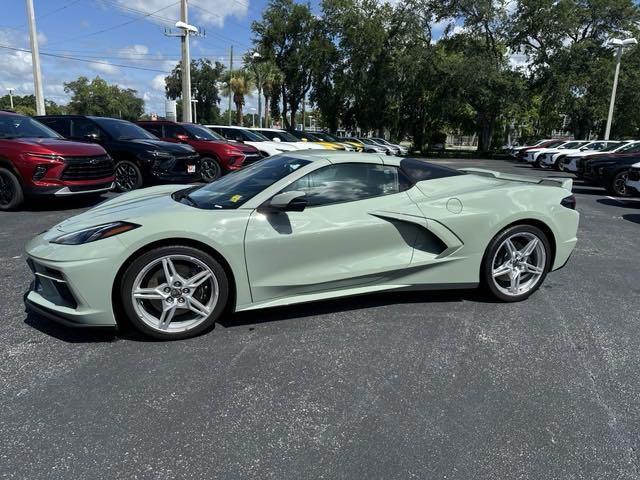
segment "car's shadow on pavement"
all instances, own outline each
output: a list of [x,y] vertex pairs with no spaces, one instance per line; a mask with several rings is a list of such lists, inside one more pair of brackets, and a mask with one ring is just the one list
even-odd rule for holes
[[626,208],[633,208],[637,209],[640,208],[640,201],[632,199],[622,198],[616,199],[605,198],[601,199],[598,199],[597,202],[605,205]]
[[[313,302],[289,306],[269,308],[252,311],[226,314],[217,323],[225,329],[230,329],[320,315],[404,304],[456,302],[468,301],[482,303],[500,303],[481,289],[471,290],[389,292]],[[125,340],[144,342],[159,342],[159,340],[146,337],[130,328],[77,328],[64,326],[30,311],[23,322],[46,335],[68,343],[104,343]]]
[[83,196],[64,198],[30,199],[19,209],[24,212],[64,211],[90,208],[112,197],[105,194],[100,196]]
[[622,216],[623,219],[634,223],[640,224],[640,214],[627,214]]
[[403,304],[456,302],[467,301],[482,303],[500,303],[481,289],[469,290],[463,290],[386,292],[312,302],[301,304],[238,313],[227,316],[218,322],[222,327],[229,328],[266,323],[297,318],[312,317],[312,316]]

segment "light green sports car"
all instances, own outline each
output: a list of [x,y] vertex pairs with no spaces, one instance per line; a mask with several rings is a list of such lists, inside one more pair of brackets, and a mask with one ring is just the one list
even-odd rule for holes
[[497,298],[506,302],[524,300],[540,286],[548,271],[563,267],[574,248],[579,219],[569,179],[531,179],[472,169],[459,171],[413,159],[329,151],[300,151],[277,155],[204,186],[158,186],[121,195],[61,223],[32,240],[27,246],[28,262],[36,278],[26,300],[28,308],[66,324],[80,326],[115,326],[126,320],[143,333],[156,338],[177,339],[203,333],[226,313],[375,292],[408,289],[472,288],[482,284]]

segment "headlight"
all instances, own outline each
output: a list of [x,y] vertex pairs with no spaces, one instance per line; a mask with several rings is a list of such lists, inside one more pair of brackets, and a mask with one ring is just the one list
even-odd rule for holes
[[145,154],[153,158],[162,159],[169,159],[173,157],[173,155],[168,152],[160,150],[155,150],[157,151],[151,151],[145,152]]
[[140,227],[140,225],[121,221],[119,221],[92,227],[74,232],[64,234],[52,240],[51,243],[66,245],[78,245],[88,243],[120,234]]

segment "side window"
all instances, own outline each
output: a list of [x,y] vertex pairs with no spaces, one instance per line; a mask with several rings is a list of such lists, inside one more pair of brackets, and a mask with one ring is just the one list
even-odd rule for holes
[[77,118],[72,120],[72,138],[79,139],[86,139],[89,137],[96,136],[97,138],[101,137],[101,133],[99,127],[95,124],[89,120],[81,118]]
[[285,191],[305,191],[309,206],[319,206],[360,200],[374,197],[394,194],[405,190],[410,187],[410,183],[398,168],[393,166],[359,163],[344,163],[325,167],[310,173],[294,182],[285,189]]
[[141,124],[142,128],[143,128],[159,138],[163,138],[165,137],[162,130],[162,124],[153,124],[148,123],[144,124]]
[[55,131],[61,135],[66,138],[71,138],[71,123],[69,119],[59,118],[50,118],[48,119],[37,119],[39,121]]
[[178,138],[178,135],[188,135],[185,129],[179,125],[167,124],[164,127],[165,134],[164,135],[165,138],[174,138],[174,139]]

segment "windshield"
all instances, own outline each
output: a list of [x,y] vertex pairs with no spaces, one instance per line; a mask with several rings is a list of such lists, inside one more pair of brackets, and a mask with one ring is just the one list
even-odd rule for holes
[[127,121],[117,119],[103,118],[94,118],[93,120],[115,140],[149,139],[157,139],[157,137],[137,125]]
[[358,140],[365,144],[370,145],[377,145],[376,143],[366,138],[362,138]]
[[311,161],[283,156],[278,156],[258,162],[244,169],[228,175],[195,190],[189,191],[188,195],[180,196],[178,191],[173,198],[201,209],[236,209],[268,187],[302,167],[310,163]]
[[206,128],[199,125],[189,124],[181,124],[184,129],[194,138],[198,140],[224,140],[224,138],[216,133]]
[[29,117],[16,115],[2,115],[0,118],[0,139],[29,138],[55,138],[59,139],[63,138],[55,132],[44,125],[36,121]]
[[268,138],[262,134],[255,131],[247,130],[242,130],[243,133],[247,136],[249,141],[261,142],[265,141],[269,141],[269,138]]
[[260,130],[256,132],[264,136],[269,140],[273,140],[276,138],[283,142],[298,142],[299,139],[287,132],[283,131]]
[[590,142],[578,141],[576,142],[569,142],[565,144],[558,148],[565,149],[576,149]]
[[324,140],[330,142],[336,142],[339,141],[330,135],[322,132],[315,132],[314,135],[322,140]]
[[637,143],[633,143],[626,145],[618,150],[617,151],[616,153],[633,153],[639,150],[640,150],[640,142],[635,142]]
[[605,152],[617,150],[625,145],[624,143],[616,143],[618,142],[607,145],[605,148],[604,148],[599,151],[604,152]]

